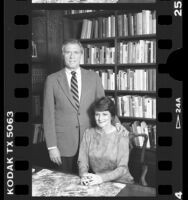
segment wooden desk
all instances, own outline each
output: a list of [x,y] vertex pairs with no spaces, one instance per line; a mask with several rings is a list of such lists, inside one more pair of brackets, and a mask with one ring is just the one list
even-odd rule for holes
[[155,0],[118,0],[118,3],[154,3],[157,1]]
[[[153,197],[157,194],[156,193],[155,189],[150,187],[146,187],[134,184],[126,184],[126,187],[121,190],[121,189],[119,190],[120,192],[113,195],[120,196],[138,196],[142,197],[143,196],[148,196]],[[61,181],[57,183],[59,184],[54,184],[56,183],[52,181],[52,179],[56,180],[60,179],[63,180],[61,176],[62,173],[58,173],[57,171],[51,170],[49,171],[53,172],[53,176],[55,175],[54,179],[53,177],[45,178],[47,176],[45,175],[42,177],[37,178],[37,181],[39,185],[44,185],[44,186],[40,187],[40,190],[44,189],[44,193],[47,193],[47,197],[49,194],[48,190],[50,190],[49,188],[45,189],[45,184],[43,183],[45,182],[47,183],[52,182],[49,184],[54,185],[62,184],[66,184]],[[56,195],[55,191],[52,188],[51,194],[52,194]],[[40,166],[39,168],[34,168],[37,169],[36,172],[41,171],[41,170]],[[73,175],[76,177],[78,176]],[[36,188],[36,184],[35,187],[33,188]],[[33,176],[35,174],[34,172]],[[35,181],[36,183],[36,178]],[[109,196],[108,194],[107,196]],[[61,189],[61,186],[60,187]],[[104,197],[104,194],[103,195]]]
[[143,196],[147,196],[154,197],[156,196],[156,189],[151,187],[147,187],[139,185],[133,184],[127,184],[125,188],[124,188],[119,192],[117,196],[138,196],[136,197],[141,196],[139,197]]

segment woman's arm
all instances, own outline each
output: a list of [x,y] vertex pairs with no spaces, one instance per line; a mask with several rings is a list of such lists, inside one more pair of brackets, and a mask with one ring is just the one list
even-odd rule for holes
[[110,171],[103,173],[97,173],[97,175],[100,175],[104,183],[110,181],[115,180],[123,176],[128,171],[128,167],[129,151],[129,140],[128,136],[123,136],[123,134],[120,138],[118,145],[117,165],[117,168],[111,171]]

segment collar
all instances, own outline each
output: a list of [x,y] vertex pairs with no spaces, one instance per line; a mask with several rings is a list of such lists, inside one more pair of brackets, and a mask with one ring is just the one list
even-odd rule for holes
[[97,126],[96,125],[95,130],[96,132],[100,134],[106,135],[109,135],[116,132],[116,129],[107,134],[105,132],[105,131]]
[[65,67],[65,72],[70,75],[71,75],[71,72],[74,71],[75,71],[77,75],[80,75],[81,73],[81,68],[79,67],[75,70],[70,69]]

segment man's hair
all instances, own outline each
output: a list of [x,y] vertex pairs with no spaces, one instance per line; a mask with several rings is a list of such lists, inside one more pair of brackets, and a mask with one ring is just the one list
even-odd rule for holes
[[93,108],[94,113],[97,111],[108,111],[110,112],[112,117],[114,118],[115,116],[115,105],[113,101],[114,100],[112,100],[108,97],[103,97],[99,99],[94,103]]
[[81,52],[82,54],[84,50],[84,49],[81,43],[76,39],[70,39],[66,41],[65,41],[62,46],[62,53],[64,53],[65,49],[65,47],[69,44],[76,44],[80,46]]

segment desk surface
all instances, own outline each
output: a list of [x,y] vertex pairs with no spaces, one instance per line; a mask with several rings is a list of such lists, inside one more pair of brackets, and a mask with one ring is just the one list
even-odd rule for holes
[[127,184],[126,187],[121,190],[117,195],[118,196],[138,196],[136,197],[146,196],[155,197],[156,195],[156,190],[155,188],[147,187],[139,185],[133,184]]
[[[46,194],[48,194],[45,196],[50,196],[52,193],[51,197],[57,194],[52,190],[53,185],[57,185],[56,190],[58,186],[58,184],[60,188],[64,187],[63,182],[63,180],[67,181],[67,179],[71,180],[73,176],[73,181],[79,181],[76,179],[80,179],[75,175],[67,175],[63,173],[45,169],[42,172],[39,167],[38,171],[40,175],[36,177],[36,173],[33,173],[32,182],[33,184],[32,189],[34,190],[34,194],[38,194],[32,196],[42,196]],[[155,193],[156,193],[154,188],[146,187],[134,184],[127,184],[125,185],[127,186],[122,189],[120,189],[114,188],[114,191],[112,192],[114,186],[110,185],[111,184],[110,182],[104,184],[104,188],[108,194],[109,189],[111,194],[114,194],[111,196],[148,196],[152,197],[156,195]],[[75,192],[80,196],[80,192],[83,192],[83,196],[87,196],[86,192],[84,195],[84,190],[77,189],[80,190]],[[52,185],[51,190],[52,188],[51,192],[48,186],[45,190],[46,185],[47,186],[46,183]],[[70,181],[65,184],[67,184],[72,185],[71,181]],[[57,196],[61,195],[61,193],[59,190]],[[63,195],[65,191],[62,191]],[[75,187],[73,190],[76,191]],[[104,195],[106,196],[108,196],[109,195]],[[40,192],[43,191],[42,193]]]

